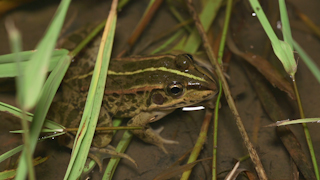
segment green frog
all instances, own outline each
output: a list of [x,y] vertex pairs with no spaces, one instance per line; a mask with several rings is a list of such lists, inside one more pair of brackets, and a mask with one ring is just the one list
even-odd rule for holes
[[[164,144],[176,144],[176,141],[168,140],[163,138],[159,135],[162,130],[153,130],[148,124],[157,121],[172,112],[176,109],[197,104],[210,99],[214,97],[218,90],[216,83],[202,68],[196,65],[192,56],[188,54],[168,55],[137,56],[133,57],[112,59],[109,66],[103,101],[97,126],[102,127],[112,126],[112,117],[127,118],[131,118],[126,125],[131,126],[141,126],[146,128],[142,130],[132,130],[131,132],[145,142],[158,146],[167,154]],[[97,38],[71,65],[68,70],[62,84],[62,102],[53,104],[51,108],[51,116],[56,122],[60,123],[66,127],[78,127],[80,122],[88,91],[91,79],[91,75],[89,75],[93,68],[101,38]],[[106,147],[110,142],[112,138],[112,132],[103,132],[101,133],[96,133],[92,142],[92,146],[99,148]],[[73,141],[70,141],[68,147],[72,148]]]

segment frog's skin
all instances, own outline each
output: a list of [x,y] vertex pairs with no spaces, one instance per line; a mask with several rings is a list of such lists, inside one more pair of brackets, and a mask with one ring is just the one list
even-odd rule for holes
[[[159,131],[155,131],[150,128],[149,123],[156,121],[179,108],[196,104],[214,97],[218,90],[215,81],[204,73],[204,71],[194,63],[191,55],[184,54],[178,55],[166,55],[144,56],[116,59],[112,59],[110,62],[104,96],[97,126],[112,126],[112,117],[131,118],[128,122],[128,126],[142,126],[147,128],[143,130],[132,130],[134,134],[145,142],[153,144],[159,147],[165,152],[164,144],[178,143],[177,142],[163,139],[159,134]],[[67,72],[62,84],[63,100],[58,107],[55,106],[53,115],[56,122],[60,123],[66,127],[78,127],[81,117],[90,83],[91,76],[87,75],[92,71],[101,39],[97,39],[82,53],[81,58],[76,58]],[[112,137],[112,132],[108,133],[103,132],[95,135],[92,145],[99,148],[107,146],[110,142]]]

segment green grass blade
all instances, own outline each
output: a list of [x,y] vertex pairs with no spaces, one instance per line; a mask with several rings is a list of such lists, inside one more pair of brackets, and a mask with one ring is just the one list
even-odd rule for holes
[[[13,179],[16,174],[17,170],[15,169],[10,169],[12,170],[8,170],[1,172],[0,173],[0,178],[1,180],[4,179]],[[46,161],[48,158],[49,157],[46,157],[42,158],[38,158],[34,159],[32,166],[35,166]]]
[[8,158],[12,156],[21,151],[22,151],[23,147],[23,145],[21,145],[5,153],[0,156],[0,163],[7,159]]
[[102,38],[100,47],[94,71],[92,78],[84,111],[80,124],[79,129],[80,129],[77,134],[68,168],[66,173],[64,179],[77,179],[81,174],[83,170],[90,147],[88,144],[91,144],[95,130],[98,118],[100,111],[107,74],[108,66],[111,54],[112,47],[113,43],[116,24],[117,17],[116,15],[117,1],[113,1],[108,19],[106,24],[105,31]]
[[[51,133],[60,132],[64,132],[64,129],[41,129],[41,133]],[[21,134],[25,132],[24,130],[16,130],[12,131],[9,131],[10,133]]]
[[[205,31],[208,31],[209,28],[217,14],[221,4],[222,0],[209,0],[204,6],[204,8],[200,15],[199,15],[201,23],[203,24]],[[186,43],[184,48],[183,51],[189,53],[193,54],[196,53],[196,52],[199,47],[201,43],[201,39],[198,32],[196,28],[194,28]]]
[[[1,155],[0,156],[0,163],[7,159],[8,158],[23,150],[24,145],[21,145]],[[59,136],[65,134],[65,132],[61,132],[48,136],[42,137],[39,141],[39,142],[44,140],[47,139],[51,139],[51,138]]]
[[41,91],[46,78],[49,61],[53,51],[60,32],[62,26],[71,0],[62,0],[50,25],[45,35],[36,47],[37,51],[32,56],[29,63],[28,63],[24,72],[24,78],[23,105],[25,108],[27,110],[33,107],[39,99],[39,95]]
[[[83,174],[87,174],[91,172],[91,171],[94,167],[96,164],[97,163],[93,160],[91,160],[88,165],[86,165],[83,171]],[[122,119],[113,119],[112,124],[113,122],[113,127],[117,127],[120,126],[121,122],[122,124]],[[113,133],[114,134],[118,131],[116,130],[114,130]]]
[[[23,80],[23,76],[21,66],[21,60],[20,53],[22,50],[21,36],[19,31],[16,28],[13,23],[13,22],[8,20],[6,23],[6,26],[10,42],[12,53],[13,51],[14,58],[16,62],[14,65],[16,66],[16,71],[18,75],[16,78],[16,84],[18,88],[17,92],[17,96],[18,102],[21,106],[23,104],[21,99],[23,96],[22,97],[23,89],[21,88],[24,84]],[[30,140],[29,129],[25,114],[25,112],[23,112],[21,123],[22,127],[25,132],[23,135],[24,147],[25,154],[26,154],[24,158],[25,158],[27,167],[26,168],[28,171],[28,177],[30,180],[34,180],[35,178],[35,174],[32,162],[32,155],[30,145]]]
[[[7,54],[3,55],[0,55],[0,65],[8,63],[12,63],[16,62],[16,61],[13,54]],[[30,60],[31,56],[37,52],[33,50],[29,50],[31,51],[25,51],[19,52],[19,55],[21,59],[21,61],[26,61]],[[53,57],[58,57],[62,55],[64,55],[68,53],[68,50],[64,49],[57,49],[53,51],[52,56]]]
[[[167,0],[167,3],[169,8],[171,12],[180,23],[184,22],[185,21],[184,19],[180,14],[175,7],[172,2],[172,0]],[[185,25],[184,27],[190,34],[192,31],[192,30],[190,26],[189,25]]]
[[[302,106],[298,90],[295,79],[295,74],[297,70],[297,65],[295,60],[293,54],[292,44],[293,42],[289,28],[289,21],[287,15],[284,15],[286,12],[284,1],[280,0],[279,2],[281,7],[280,6],[281,14],[281,18],[285,26],[283,31],[283,35],[285,39],[285,41],[278,40],[269,23],[258,1],[256,0],[249,0],[259,20],[271,41],[273,49],[276,55],[282,63],[286,71],[290,76],[292,78],[295,92],[300,113],[301,118],[305,118],[304,112]],[[316,177],[320,179],[317,162],[315,156],[314,150],[309,131],[307,126],[304,122],[302,125],[304,130],[312,161]]]
[[[120,162],[121,158],[112,157],[109,162],[105,172],[102,179],[104,179],[111,180],[118,164]],[[125,131],[122,138],[118,144],[116,148],[116,152],[119,152],[124,153],[128,146],[133,136],[131,132],[129,131]]]
[[[4,55],[0,56],[0,78],[9,77],[13,77],[18,76],[17,66],[14,59],[14,54],[7,54],[9,55]],[[48,71],[52,71],[53,69],[61,58],[68,54],[68,50],[62,49],[58,50],[54,50],[51,58],[49,64]],[[32,51],[25,51],[19,53],[21,59],[20,66],[22,70],[23,72],[29,62],[30,57],[36,52]]]
[[294,48],[298,53],[304,62],[315,77],[318,81],[320,84],[320,72],[319,68],[315,62],[313,60],[301,47],[297,42],[293,40],[293,44]]
[[[0,111],[9,113],[10,114],[16,117],[21,118],[22,118],[22,110],[13,106],[7,104],[2,102],[0,102]],[[53,121],[46,119],[44,125],[46,127],[50,129],[64,129],[66,128],[57,123]],[[32,122],[33,117],[34,115],[32,113],[26,112],[26,120]]]
[[124,6],[130,2],[130,0],[120,0],[118,4],[117,11],[121,11]]
[[10,170],[2,172],[0,174],[0,179],[10,179],[14,178],[14,177],[16,173],[16,171],[14,170]]
[[281,20],[282,26],[282,30],[284,41],[288,43],[292,50],[293,48],[293,42],[290,25],[288,16],[286,7],[285,0],[279,0],[279,5]]
[[181,36],[184,32],[184,30],[180,29],[180,30],[176,32],[173,36],[169,37],[171,38],[169,39],[159,47],[152,51],[150,54],[155,54],[161,51],[167,47],[168,47],[168,45],[175,41],[175,40]]
[[[275,33],[274,32],[265,14],[264,13],[262,8],[257,0],[249,0],[250,3],[259,20],[271,42],[274,52],[279,59],[283,65],[286,71],[289,75],[293,77],[296,72],[297,68],[297,65],[293,55],[293,50],[288,42],[283,41],[279,40]],[[290,35],[285,35],[288,36]]]
[[[229,27],[230,19],[232,11],[232,6],[233,2],[232,0],[228,0],[227,2],[227,6],[225,19],[224,23],[222,36],[220,42],[218,54],[218,59],[217,59],[220,65],[222,65],[222,62],[224,51],[226,40],[227,35]],[[218,141],[217,143],[218,135],[218,127],[219,107],[220,101],[222,94],[223,90],[222,89],[222,85],[221,80],[218,81],[219,85],[219,92],[217,96],[214,112],[214,120],[213,125],[214,123],[213,130],[213,146],[216,147],[218,146]],[[212,180],[216,180],[217,178],[217,148],[213,148],[212,170]]]
[[[40,99],[36,107],[34,116],[33,121],[30,128],[30,149],[32,153],[33,154],[43,123],[50,106],[56,92],[70,64],[71,60],[69,56],[68,55],[59,61],[59,62],[56,67],[51,73],[46,82],[41,93]],[[24,179],[24,178],[26,174],[27,173],[25,168],[26,166],[26,162],[24,157],[26,152],[24,151],[23,150],[21,159],[19,162],[17,173],[17,179]]]
[[96,36],[104,27],[106,23],[106,20],[104,20],[95,27],[92,32],[85,37],[70,53],[70,56],[74,57],[75,56]]

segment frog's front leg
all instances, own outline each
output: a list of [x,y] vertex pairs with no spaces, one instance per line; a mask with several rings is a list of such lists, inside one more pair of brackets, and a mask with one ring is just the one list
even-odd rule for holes
[[149,123],[154,122],[160,119],[173,111],[174,110],[167,110],[169,111],[164,111],[146,112],[142,112],[133,117],[128,123],[128,126],[139,126],[146,127],[146,129],[140,130],[132,130],[132,133],[144,141],[155,145],[159,147],[166,153],[167,153],[166,149],[164,148],[163,144],[178,144],[178,142],[177,141],[169,140],[163,138],[159,135],[163,128],[161,128],[158,130],[153,130],[149,125]]

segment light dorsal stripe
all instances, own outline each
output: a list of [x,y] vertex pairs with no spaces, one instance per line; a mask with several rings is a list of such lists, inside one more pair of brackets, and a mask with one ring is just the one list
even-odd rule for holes
[[176,70],[172,69],[168,69],[164,67],[152,67],[144,69],[143,69],[130,72],[117,72],[109,70],[108,73],[108,75],[132,75],[145,72],[156,71],[160,70],[161,71],[169,72],[177,74],[183,76],[193,79],[205,82],[205,80],[199,77],[195,76],[191,74],[186,73]]

